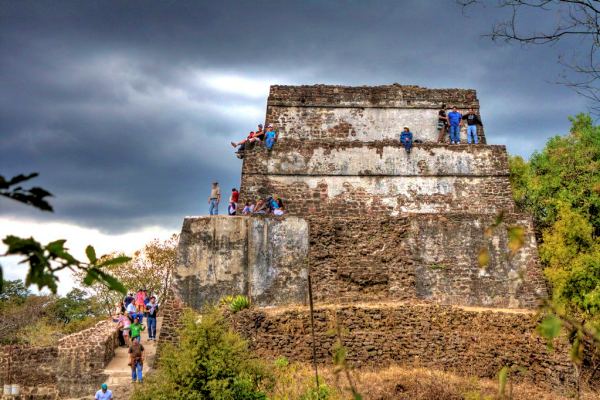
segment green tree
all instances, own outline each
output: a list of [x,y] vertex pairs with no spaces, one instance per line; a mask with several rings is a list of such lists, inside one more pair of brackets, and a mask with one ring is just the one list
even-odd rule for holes
[[76,321],[81,321],[87,318],[96,316],[98,312],[93,300],[87,296],[86,292],[78,288],[74,288],[63,297],[60,297],[48,307],[47,314],[57,321],[66,324]]
[[167,345],[161,352],[160,367],[154,375],[146,379],[143,387],[138,387],[133,395],[132,400],[212,399],[217,400],[262,400],[267,398],[261,388],[271,383],[271,376],[263,363],[253,357],[244,340],[229,327],[227,322],[218,310],[214,309],[202,316],[200,322],[197,315],[190,312],[183,316],[184,325],[180,335],[180,342],[178,347]]
[[9,303],[12,304],[23,304],[27,298],[30,294],[30,292],[27,288],[22,280],[18,279],[19,280],[3,281],[3,290],[0,294],[0,308]]
[[600,310],[600,274],[598,270],[600,246],[600,126],[595,126],[589,115],[580,114],[571,119],[572,125],[570,133],[564,137],[557,136],[550,139],[542,151],[534,153],[528,163],[519,157],[511,157],[510,162],[510,176],[516,203],[533,214],[536,224],[541,259],[545,268],[545,273],[553,287],[554,299],[566,307],[588,318],[595,318]]

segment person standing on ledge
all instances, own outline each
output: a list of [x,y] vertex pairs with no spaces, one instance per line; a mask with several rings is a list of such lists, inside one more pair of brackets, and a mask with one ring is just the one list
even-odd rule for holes
[[111,391],[108,388],[107,384],[103,383],[101,386],[101,389],[96,392],[94,400],[113,400],[113,395]]
[[209,205],[209,215],[218,215],[218,207],[221,197],[220,190],[218,182],[217,183],[216,181],[212,183],[212,187],[208,201]]
[[412,148],[413,142],[413,135],[410,131],[408,127],[404,127],[404,129],[400,136],[400,139],[401,143],[404,147],[407,153],[410,154]]
[[438,119],[437,128],[439,131],[438,140],[439,144],[444,142],[444,138],[448,127],[448,118],[446,114],[446,105],[442,104],[440,109],[438,113]]
[[460,144],[460,128],[462,124],[462,115],[457,111],[457,107],[453,105],[452,111],[448,115],[448,120],[450,127],[449,134],[450,140],[450,144]]
[[468,113],[463,116],[462,119],[467,121],[467,141],[470,145],[472,143],[472,139],[474,144],[478,144],[477,125],[483,126],[480,118],[475,112],[473,108],[470,108]]

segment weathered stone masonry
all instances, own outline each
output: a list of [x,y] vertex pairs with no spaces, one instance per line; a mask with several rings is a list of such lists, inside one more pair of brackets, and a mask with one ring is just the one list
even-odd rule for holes
[[[217,227],[225,217],[199,218],[184,221],[176,286],[180,297],[197,309],[222,295],[244,293],[261,305],[280,306],[276,308],[255,309],[238,314],[236,325],[258,353],[268,357],[284,356],[308,362],[311,353],[305,292],[306,284],[298,275],[308,263],[317,310],[318,361],[329,362],[334,338],[328,334],[338,314],[351,360],[357,366],[416,365],[493,378],[504,364],[526,368],[521,378],[563,393],[575,385],[575,372],[567,357],[565,338],[556,341],[557,353],[549,353],[534,329],[538,317],[527,311],[487,310],[500,307],[508,309],[534,308],[547,291],[541,272],[531,218],[518,212],[513,201],[509,180],[508,159],[505,146],[487,146],[483,129],[478,130],[481,146],[437,144],[437,112],[441,103],[480,110],[475,90],[427,89],[412,86],[350,87],[318,86],[271,86],[265,122],[275,124],[280,138],[271,152],[259,146],[246,151],[242,172],[241,203],[276,194],[283,198],[289,215],[283,218],[243,217],[235,234]],[[512,257],[508,257],[508,228],[518,225],[524,229],[524,246]],[[398,141],[402,126],[409,126],[419,141],[408,156]],[[291,228],[280,230],[263,229],[261,241],[253,242],[248,232],[253,220]],[[491,259],[485,269],[480,267],[477,255],[485,247]],[[280,234],[293,236],[286,246],[263,246],[268,241],[281,241]],[[268,273],[248,278],[255,264]],[[502,223],[486,235],[499,213],[504,215]],[[303,220],[308,229],[293,226]],[[294,243],[309,243],[294,249]]]

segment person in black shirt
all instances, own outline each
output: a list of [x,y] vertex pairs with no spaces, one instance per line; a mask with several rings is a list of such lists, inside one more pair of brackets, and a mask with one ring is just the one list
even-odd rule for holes
[[438,118],[437,129],[439,130],[438,141],[439,143],[443,143],[444,141],[445,134],[447,130],[448,124],[448,119],[446,115],[446,105],[442,104],[440,109],[438,113]]
[[463,116],[462,119],[467,121],[467,141],[470,145],[472,143],[472,139],[474,144],[478,144],[477,125],[483,126],[480,118],[475,112],[473,108],[470,108],[468,113]]

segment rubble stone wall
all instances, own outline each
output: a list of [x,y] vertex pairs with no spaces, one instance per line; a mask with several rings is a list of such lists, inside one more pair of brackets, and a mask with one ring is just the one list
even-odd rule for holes
[[[309,218],[310,230],[310,264],[315,300],[322,302],[398,301],[412,299],[432,301],[444,304],[520,308],[537,306],[547,291],[539,265],[535,240],[530,219],[519,214],[506,215],[502,224],[494,229],[489,239],[484,232],[494,223],[495,217],[488,214],[416,214],[411,216],[362,218],[352,217],[338,218],[317,217]],[[524,229],[525,245],[508,259],[508,228],[516,225]],[[490,260],[487,266],[481,267],[477,258],[484,247],[489,252]]]
[[[343,141],[351,140],[368,141],[387,139],[397,139],[404,125],[409,127],[416,138],[426,142],[435,142],[438,135],[437,123],[438,111],[443,102],[448,108],[455,104],[463,114],[471,107],[479,112],[479,103],[474,90],[454,89],[427,89],[414,86],[393,85],[374,87],[317,86],[272,86],[267,106],[267,123],[274,123],[282,139],[297,139],[308,140],[325,138]],[[486,143],[482,127],[478,133],[482,143]],[[462,136],[467,139],[464,131]]]
[[267,151],[263,146],[257,146],[247,152],[242,171],[243,175],[261,174],[266,175],[335,176],[441,176],[508,176],[508,159],[505,146],[447,146],[436,144],[416,144],[409,156],[398,141],[380,141],[364,143],[358,141],[336,142],[329,140],[315,140],[307,141],[290,139],[279,141],[273,151]]
[[[396,364],[406,367],[423,367],[494,379],[503,366],[515,367],[512,379],[527,381],[556,392],[570,392],[576,385],[576,375],[573,365],[569,358],[568,343],[564,336],[555,341],[555,350],[549,349],[545,340],[534,333],[539,318],[533,313],[471,310],[450,306],[396,303],[392,305],[380,304],[316,307],[315,320],[317,359],[319,363],[331,363],[336,336],[330,333],[335,330],[337,319],[342,328],[342,341],[347,350],[350,363],[359,368],[364,366],[379,367]],[[292,360],[311,362],[311,350],[310,319],[307,307],[298,307],[291,309],[269,310],[249,309],[234,315],[236,328],[248,339],[251,346],[260,356],[271,358],[284,356]]]
[[[23,345],[8,345],[0,348],[0,389],[5,384],[19,384],[21,389],[22,398],[26,398],[39,400],[46,399],[56,399],[58,395],[56,384],[56,376],[58,365],[58,350],[56,346],[34,347]],[[3,395],[0,391],[0,399]]]
[[114,356],[115,350],[118,346],[118,325],[110,320],[97,323],[92,327],[65,337],[60,340],[58,346],[58,367],[57,378],[59,390],[62,397],[77,397],[84,393],[92,393],[102,383],[107,379],[103,371],[106,366]]

